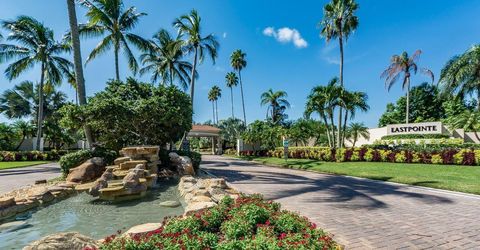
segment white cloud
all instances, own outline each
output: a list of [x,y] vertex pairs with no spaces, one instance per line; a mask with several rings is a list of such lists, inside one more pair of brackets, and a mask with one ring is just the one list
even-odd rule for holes
[[278,41],[282,43],[288,43],[292,42],[296,48],[306,48],[308,45],[307,40],[303,39],[299,31],[298,30],[286,27],[281,28],[277,30],[276,30],[272,27],[268,27],[263,30],[263,34],[266,36],[273,37]]
[[227,32],[224,32],[222,36],[224,39],[227,37]]

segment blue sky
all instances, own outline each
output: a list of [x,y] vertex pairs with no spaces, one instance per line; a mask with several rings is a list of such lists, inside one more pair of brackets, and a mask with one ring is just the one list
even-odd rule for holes
[[[229,57],[233,50],[241,49],[247,53],[248,64],[243,75],[248,122],[265,118],[266,107],[260,106],[260,94],[270,88],[287,91],[292,108],[287,112],[292,120],[302,116],[307,96],[313,86],[324,84],[333,77],[338,75],[338,48],[335,40],[328,44],[320,38],[317,23],[322,19],[322,8],[327,0],[281,1],[251,0],[236,1],[218,0],[190,0],[176,1],[154,0],[125,0],[125,6],[135,5],[139,11],[149,13],[141,21],[134,32],[148,38],[162,27],[174,32],[171,23],[177,17],[195,8],[201,14],[204,33],[215,33],[221,45],[216,65],[207,59],[199,68],[200,77],[197,82],[195,104],[195,121],[204,122],[212,117],[211,105],[206,98],[210,87],[216,84],[224,89],[219,104],[219,119],[230,117],[230,92],[225,86],[224,76],[230,70]],[[388,65],[391,55],[405,51],[412,53],[419,48],[424,52],[418,65],[432,69],[437,77],[441,68],[450,57],[464,51],[480,41],[480,23],[477,18],[480,11],[480,1],[462,0],[404,0],[400,2],[391,0],[359,0],[360,8],[357,14],[360,20],[359,28],[348,40],[345,51],[345,84],[347,88],[368,92],[371,109],[367,114],[358,114],[356,120],[363,122],[370,127],[375,127],[388,102],[393,102],[403,93],[399,84],[391,89],[388,93],[379,75]],[[1,0],[0,19],[11,19],[21,14],[33,16],[53,29],[59,40],[68,27],[66,4],[64,0]],[[87,65],[85,69],[87,92],[90,96],[103,89],[106,81],[114,76],[113,54],[107,53]],[[40,71],[36,68],[11,83],[4,76],[0,76],[0,93],[25,79],[38,81]],[[84,59],[101,38],[82,39],[82,55]],[[241,115],[240,88],[235,90],[236,115]],[[65,83],[60,89],[68,94],[70,99],[74,101],[74,90]],[[121,78],[131,75],[122,56]],[[77,7],[79,22],[85,22],[84,9]],[[427,79],[419,75],[413,79],[412,84],[419,84]],[[0,65],[0,72],[4,71],[6,65]],[[0,117],[0,121],[6,121],[5,117]],[[146,75],[142,80],[149,80]]]

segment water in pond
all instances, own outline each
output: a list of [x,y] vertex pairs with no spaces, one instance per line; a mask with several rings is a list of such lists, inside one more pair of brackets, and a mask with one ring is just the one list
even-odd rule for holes
[[21,249],[29,243],[40,238],[53,233],[75,231],[93,238],[98,239],[116,233],[118,229],[124,231],[135,225],[152,222],[161,222],[165,216],[181,215],[184,212],[182,207],[173,208],[161,207],[159,203],[169,200],[178,200],[179,198],[175,183],[170,183],[159,188],[149,191],[145,197],[140,200],[122,202],[117,204],[109,202],[99,201],[85,193],[77,195],[31,213],[25,221],[27,227],[11,232],[0,232],[0,249]]

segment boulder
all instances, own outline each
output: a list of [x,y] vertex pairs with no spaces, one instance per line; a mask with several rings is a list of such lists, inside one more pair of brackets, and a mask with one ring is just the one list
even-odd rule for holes
[[208,196],[194,196],[191,200],[191,202],[212,202],[212,198]]
[[11,232],[24,228],[30,226],[25,222],[27,221],[15,221],[6,223],[0,225],[0,233],[4,233]]
[[186,156],[180,156],[176,153],[172,152],[169,155],[170,160],[175,167],[176,165],[177,171],[181,176],[185,175],[189,175],[194,176],[196,175],[192,162],[190,158]]
[[172,208],[181,206],[181,203],[178,201],[163,201],[165,202],[161,202],[160,205],[161,206],[166,207],[170,207]]
[[144,165],[140,164],[138,164],[134,169],[130,170],[128,174],[123,178],[122,182],[124,187],[127,188],[132,188],[137,187],[140,183],[140,178],[143,178],[144,174]]
[[131,158],[129,157],[120,157],[114,160],[114,162],[115,165],[120,165],[120,164],[131,160]]
[[86,248],[98,249],[97,241],[91,238],[81,234],[74,232],[67,232],[65,233],[60,233],[49,235],[37,241],[32,242],[27,246],[22,249],[27,250],[82,250]]
[[50,190],[47,189],[49,188],[42,188],[44,189],[37,190],[30,195],[27,199],[30,200],[34,201],[37,200],[41,203],[47,203],[55,199],[55,197]]
[[79,166],[75,168],[71,169],[66,179],[68,182],[83,183],[89,182],[94,180],[101,176],[105,169],[105,164],[102,158],[96,157],[91,159],[90,159],[85,162]]
[[0,208],[5,208],[15,205],[15,198],[13,197],[1,197],[0,200]]
[[204,209],[212,207],[218,205],[214,202],[195,202],[193,203],[189,203],[185,209],[185,214],[191,212],[199,211]]
[[124,233],[125,236],[132,236],[138,234],[144,234],[155,231],[156,230],[161,228],[162,227],[162,223],[145,223],[147,224],[143,224],[135,226],[131,228]]

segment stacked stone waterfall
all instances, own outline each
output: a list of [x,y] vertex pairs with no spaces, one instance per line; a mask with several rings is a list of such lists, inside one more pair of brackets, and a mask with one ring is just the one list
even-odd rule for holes
[[95,181],[88,191],[91,195],[96,196],[103,200],[109,200],[113,201],[126,200],[138,198],[145,196],[147,189],[152,187],[156,184],[159,161],[159,147],[152,146],[152,147],[143,146],[141,147],[130,147],[124,148],[119,152],[123,156],[115,160],[113,166],[107,166],[105,171],[100,178]]

